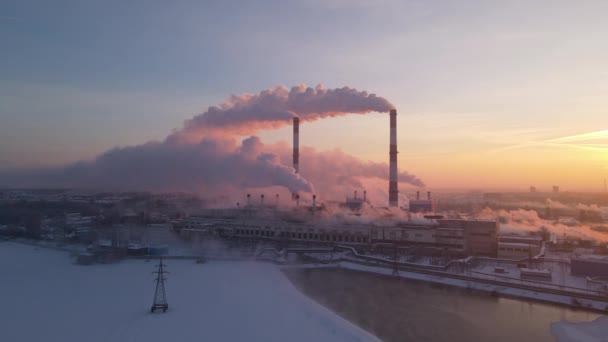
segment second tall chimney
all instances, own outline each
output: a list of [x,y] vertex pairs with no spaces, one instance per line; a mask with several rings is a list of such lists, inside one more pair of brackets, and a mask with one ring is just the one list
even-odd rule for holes
[[296,173],[299,173],[299,118],[294,116],[293,121],[293,167]]
[[390,160],[389,167],[389,207],[398,207],[398,178],[397,155],[397,111],[394,109],[390,109],[390,137],[389,160]]

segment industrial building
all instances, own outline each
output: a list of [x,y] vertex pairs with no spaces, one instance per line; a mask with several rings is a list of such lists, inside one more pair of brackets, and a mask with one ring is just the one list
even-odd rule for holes
[[[440,216],[433,216],[423,220],[413,220],[397,215],[390,208],[399,208],[398,194],[397,139],[397,113],[395,109],[389,111],[390,125],[388,208],[376,208],[371,206],[364,190],[361,198],[354,190],[354,196],[330,210],[323,204],[317,207],[316,196],[312,195],[313,203],[310,207],[299,206],[300,194],[294,192],[291,199],[295,201],[295,207],[285,208],[264,205],[264,195],[260,195],[260,205],[251,204],[251,195],[247,194],[247,204],[236,208],[208,209],[187,218],[176,227],[182,236],[188,238],[215,237],[240,240],[262,240],[301,244],[317,244],[321,245],[344,244],[365,249],[371,249],[378,244],[386,246],[415,246],[428,247],[461,255],[496,256],[498,248],[498,223],[494,220],[486,220],[444,219]],[[293,120],[293,147],[292,162],[294,172],[300,173],[299,133],[300,129],[300,119],[296,116]],[[426,199],[421,199],[419,190],[415,200],[410,200],[409,212],[434,212],[434,204],[429,191]],[[338,215],[328,215],[324,212],[347,211]]]
[[418,224],[407,220],[389,219],[384,220],[380,218],[368,223],[360,222],[339,221],[334,218],[320,217],[312,218],[309,212],[303,210],[287,211],[258,209],[253,211],[243,210],[222,209],[206,210],[198,215],[187,217],[177,229],[183,237],[202,236],[211,236],[235,239],[254,239],[323,245],[340,244],[351,245],[355,247],[368,248],[375,244],[388,244],[400,246],[420,246],[437,248],[462,255],[496,256],[498,231],[498,222],[493,220],[484,220],[444,219],[428,220],[427,224]]
[[525,243],[512,243],[498,242],[498,259],[506,259],[519,260],[537,255],[538,251],[535,247]]
[[497,258],[504,259],[509,259],[518,260],[536,256],[540,253],[542,246],[542,238],[539,236],[531,236],[509,235],[503,235],[499,237]]
[[459,219],[447,219],[445,220],[438,220],[440,228],[462,229],[464,236],[464,250],[467,255],[482,256],[496,256],[497,252],[497,243],[498,239],[499,225],[496,220]]
[[571,258],[570,262],[572,275],[580,276],[597,277],[608,277],[608,255],[587,254],[585,255],[581,255]]
[[434,203],[431,197],[431,192],[427,192],[427,199],[420,199],[420,191],[417,191],[415,200],[409,200],[409,212],[421,213],[434,212]]

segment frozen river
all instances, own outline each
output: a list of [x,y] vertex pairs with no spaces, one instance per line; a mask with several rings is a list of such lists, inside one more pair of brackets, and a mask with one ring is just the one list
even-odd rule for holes
[[586,322],[596,319],[600,314],[583,311],[577,311],[564,307],[529,301],[494,297],[482,292],[472,292],[465,289],[399,279],[354,271],[329,268],[327,269],[303,269],[286,271],[290,279],[307,294],[324,305],[387,341],[516,341],[520,342],[529,341],[541,342],[546,341],[556,341],[551,329],[552,323],[561,321]]

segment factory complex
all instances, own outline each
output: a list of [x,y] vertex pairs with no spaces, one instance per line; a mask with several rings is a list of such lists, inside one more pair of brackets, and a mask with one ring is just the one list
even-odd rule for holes
[[300,210],[278,210],[274,209],[262,210],[257,208],[241,209],[209,209],[185,219],[177,228],[182,236],[189,238],[200,236],[216,236],[228,239],[256,239],[294,245],[314,245],[329,246],[337,244],[351,246],[362,249],[369,249],[388,245],[401,247],[414,246],[433,248],[440,252],[448,251],[454,255],[467,255],[496,256],[498,231],[498,223],[494,220],[443,219],[438,216],[430,216],[419,223],[406,218],[402,220],[391,217],[379,218],[368,221],[357,216],[340,220],[333,217],[319,217],[318,213],[304,209]]

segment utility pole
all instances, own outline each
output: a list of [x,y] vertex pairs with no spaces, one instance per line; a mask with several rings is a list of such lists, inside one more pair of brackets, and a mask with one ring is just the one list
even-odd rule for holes
[[395,242],[393,252],[393,261],[394,259],[392,275],[395,276],[399,276],[398,259],[398,246]]
[[164,270],[164,265],[162,261],[162,256],[160,256],[159,263],[157,266],[157,271],[152,273],[157,274],[156,282],[156,286],[155,290],[153,303],[149,312],[153,313],[157,309],[163,309],[163,312],[166,312],[168,308],[168,305],[166,297],[165,286],[164,282],[166,279],[164,276],[165,273],[170,273]]

